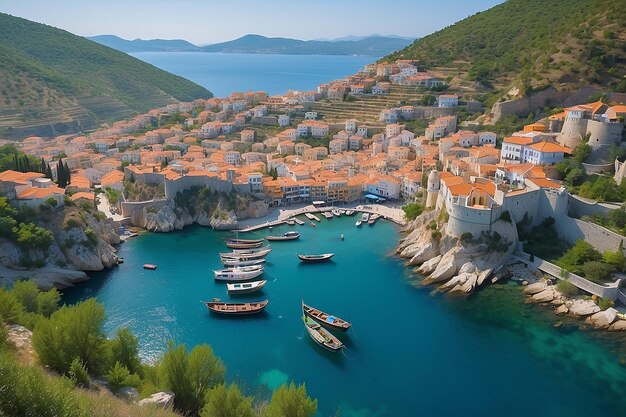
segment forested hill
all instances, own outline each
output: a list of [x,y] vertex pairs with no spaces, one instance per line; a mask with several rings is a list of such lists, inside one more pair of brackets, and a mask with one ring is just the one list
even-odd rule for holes
[[96,127],[102,122],[122,119],[153,108],[175,102],[211,97],[212,93],[197,84],[154,67],[128,55],[56,28],[0,13],[0,137],[18,138],[33,134],[46,136]]
[[626,0],[509,0],[490,9],[467,18],[453,25],[418,40],[406,48],[383,58],[383,62],[399,59],[419,59],[423,65],[433,68],[459,69],[466,72],[467,79],[481,81],[501,88],[513,85],[523,88],[545,86],[549,84],[564,88],[572,88],[585,84],[593,84],[616,91],[626,91],[626,14]]

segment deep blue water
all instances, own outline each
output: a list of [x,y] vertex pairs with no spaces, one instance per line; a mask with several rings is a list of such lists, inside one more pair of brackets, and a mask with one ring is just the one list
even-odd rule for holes
[[352,56],[305,55],[276,55],[254,54],[176,52],[140,52],[131,55],[162,69],[188,79],[208,89],[217,97],[224,97],[236,91],[264,91],[271,95],[286,93],[290,89],[305,91],[315,89],[317,85],[355,73],[365,65],[375,61],[376,57]]
[[[217,252],[224,251],[223,240],[229,235],[196,226],[177,233],[144,235],[121,245],[120,252],[126,263],[66,292],[64,301],[73,302],[94,296],[105,305],[107,313],[106,331],[112,334],[119,326],[128,326],[139,336],[143,358],[154,359],[165,349],[168,338],[190,346],[209,342],[228,367],[228,379],[239,381],[251,394],[268,395],[270,389],[285,381],[305,382],[310,395],[318,399],[320,416],[332,416],[340,408],[342,416],[551,416],[626,415],[626,401],[622,392],[626,382],[626,369],[618,363],[621,347],[614,337],[601,338],[592,332],[559,330],[552,327],[556,317],[544,307],[524,305],[519,289],[508,285],[493,286],[468,299],[429,294],[430,289],[415,288],[413,276],[392,253],[398,238],[397,227],[381,220],[373,227],[354,228],[355,218],[337,218],[319,223],[317,227],[295,226],[302,234],[301,241],[273,243],[264,278],[269,281],[261,295],[271,300],[264,314],[244,319],[215,317],[199,301],[219,297],[229,299],[224,284],[214,282],[210,271],[220,266]],[[353,330],[339,336],[347,346],[345,355],[323,351],[310,340],[301,323],[300,299],[353,322]],[[337,253],[333,263],[301,266],[294,253],[312,251]],[[156,271],[142,270],[142,263],[158,263]],[[281,233],[295,227],[281,226],[272,232]]]

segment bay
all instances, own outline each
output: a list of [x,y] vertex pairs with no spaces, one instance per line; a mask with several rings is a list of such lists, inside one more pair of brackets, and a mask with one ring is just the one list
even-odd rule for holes
[[[257,317],[234,319],[211,315],[200,301],[218,297],[229,300],[224,284],[214,282],[211,270],[220,267],[218,252],[226,250],[223,242],[230,235],[197,226],[167,234],[146,234],[119,246],[126,263],[110,271],[93,274],[93,279],[65,292],[63,300],[70,304],[93,296],[103,303],[107,311],[106,332],[111,335],[120,327],[128,325],[140,340],[142,358],[154,361],[166,348],[168,339],[191,346],[210,343],[228,368],[227,379],[239,382],[251,394],[267,398],[275,387],[284,382],[306,383],[308,393],[319,400],[319,416],[332,416],[339,409],[342,416],[528,416],[554,416],[625,415],[626,402],[620,391],[626,382],[625,368],[618,363],[623,352],[619,339],[585,331],[552,328],[556,318],[547,308],[524,304],[519,288],[508,285],[492,286],[467,299],[430,294],[430,288],[418,288],[416,279],[393,253],[399,236],[397,227],[381,220],[373,227],[354,228],[355,218],[344,217],[321,221],[317,226],[294,226],[303,234],[299,241],[274,243],[263,278],[269,280],[262,294],[252,295],[248,299],[269,298],[267,311]],[[308,336],[301,321],[300,299],[352,322],[354,328],[339,336],[346,345],[345,354],[322,351]],[[313,251],[335,253],[334,262],[316,265],[302,265],[294,254]],[[143,263],[158,263],[156,271],[142,270]],[[274,234],[294,229],[292,225],[273,229]]]
[[167,52],[141,52],[129,54],[164,70],[191,80],[208,89],[217,97],[226,97],[233,92],[264,91],[271,95],[282,94],[290,90],[308,91],[315,89],[318,85],[353,74],[367,64],[376,61],[376,57],[356,56],[303,55],[287,55],[227,53]]

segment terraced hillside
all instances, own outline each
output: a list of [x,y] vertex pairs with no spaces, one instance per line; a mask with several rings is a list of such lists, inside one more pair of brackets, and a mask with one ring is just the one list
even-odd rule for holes
[[509,0],[501,4],[418,40],[408,47],[382,59],[384,61],[394,61],[398,59],[418,59],[424,66],[432,68],[455,67],[464,72],[464,78],[481,82],[486,85],[492,85],[498,89],[517,87],[522,93],[549,85],[562,89],[571,89],[586,85],[595,85],[603,90],[626,91],[626,18],[626,0]]
[[154,67],[128,55],[56,28],[0,13],[0,137],[19,139],[31,135],[45,136],[94,128],[103,122],[122,119],[158,106],[176,102],[211,97],[212,93],[197,84]]

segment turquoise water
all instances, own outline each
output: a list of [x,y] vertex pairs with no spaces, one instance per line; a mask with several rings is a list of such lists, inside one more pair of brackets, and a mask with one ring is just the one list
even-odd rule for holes
[[[626,415],[626,398],[619,398],[626,383],[626,369],[618,363],[624,350],[617,337],[598,338],[593,332],[552,328],[555,318],[546,308],[524,305],[517,286],[494,286],[469,299],[429,294],[430,289],[413,287],[414,279],[393,253],[398,237],[397,227],[381,220],[373,227],[354,228],[355,217],[324,220],[315,228],[307,225],[275,227],[273,234],[295,229],[303,233],[300,241],[273,243],[264,278],[269,280],[262,295],[270,300],[266,312],[256,318],[227,318],[211,315],[199,301],[219,297],[227,299],[225,284],[215,283],[209,271],[220,266],[217,252],[224,251],[223,240],[229,235],[198,227],[167,234],[147,234],[121,245],[120,253],[126,263],[65,293],[64,300],[71,303],[95,295],[107,309],[106,331],[113,334],[119,326],[128,326],[139,336],[144,359],[154,359],[165,349],[168,338],[190,346],[209,342],[228,367],[228,379],[240,381],[252,395],[267,396],[271,389],[287,381],[305,382],[310,395],[319,399],[319,415],[332,417],[339,408],[342,416],[555,416]],[[300,299],[352,322],[353,330],[339,336],[346,345],[345,356],[324,351],[310,340],[301,323]],[[294,254],[313,250],[336,252],[335,262],[316,265],[301,265]],[[158,263],[156,271],[142,270],[142,263]]]
[[278,55],[176,52],[140,52],[131,55],[162,69],[188,79],[208,89],[217,97],[224,97],[236,91],[262,90],[271,95],[286,93],[290,89],[305,91],[313,90],[320,84],[355,73],[366,64],[376,61],[376,57],[350,56],[303,55]]

